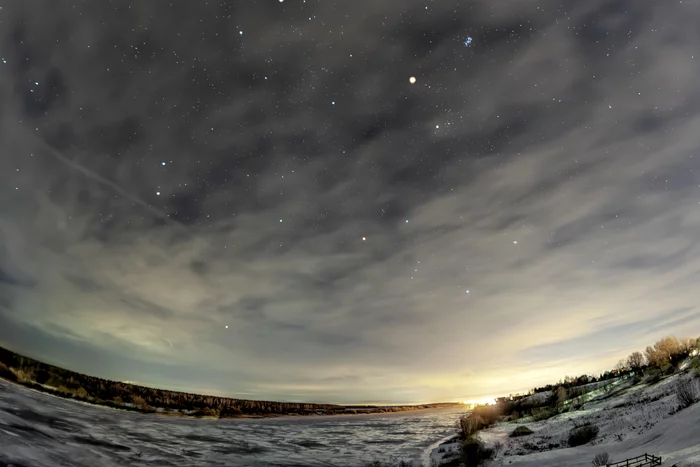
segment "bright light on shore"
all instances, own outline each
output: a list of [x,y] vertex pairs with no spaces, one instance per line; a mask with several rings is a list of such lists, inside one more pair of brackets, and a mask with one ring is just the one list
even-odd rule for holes
[[493,405],[496,403],[495,398],[485,398],[481,399],[471,400],[466,400],[462,402],[462,404],[471,406],[484,405]]

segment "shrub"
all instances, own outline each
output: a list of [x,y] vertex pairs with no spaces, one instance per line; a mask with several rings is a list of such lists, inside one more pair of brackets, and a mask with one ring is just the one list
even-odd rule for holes
[[594,439],[597,435],[599,431],[598,427],[589,422],[581,426],[577,427],[570,430],[568,438],[568,442],[569,446],[573,447],[580,446],[586,444]]
[[519,437],[529,435],[535,432],[532,431],[532,430],[525,426],[519,426],[513,430],[510,435],[510,437]]
[[7,367],[4,363],[0,362],[0,378],[1,378],[15,382],[17,381],[17,377],[14,372]]
[[479,440],[473,437],[468,437],[462,445],[461,453],[462,461],[466,467],[478,467],[486,460],[494,459],[496,453],[494,449],[488,448]]
[[534,412],[533,419],[536,421],[540,421],[549,419],[558,414],[557,410],[553,408],[543,408],[545,409],[541,409],[535,413]]
[[556,404],[559,405],[564,403],[569,398],[569,394],[568,390],[564,387],[560,385],[557,389],[556,394]]
[[494,456],[498,455],[502,450],[504,446],[503,443],[499,442],[496,442],[494,445],[493,449],[494,451]]
[[661,381],[662,375],[661,371],[655,369],[650,372],[649,381],[652,385]]
[[592,462],[594,466],[599,467],[606,466],[610,463],[611,463],[609,454],[606,452],[602,452],[597,454]]
[[680,409],[688,408],[690,406],[695,403],[695,389],[692,381],[688,379],[679,380],[676,386],[676,394]]

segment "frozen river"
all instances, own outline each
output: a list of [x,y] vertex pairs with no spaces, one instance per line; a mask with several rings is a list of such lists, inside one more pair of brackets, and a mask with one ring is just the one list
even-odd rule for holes
[[457,408],[375,415],[223,420],[173,418],[120,411],[65,400],[28,390],[0,380],[0,467],[112,466],[355,466],[374,460],[388,461],[394,459],[414,460],[417,466],[431,445],[452,434],[459,415],[464,409]]

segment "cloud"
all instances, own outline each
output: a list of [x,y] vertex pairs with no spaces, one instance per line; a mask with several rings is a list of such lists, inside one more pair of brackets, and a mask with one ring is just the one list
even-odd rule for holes
[[[511,2],[507,11],[485,2],[452,10],[369,2],[364,10],[285,5],[237,11],[235,28],[224,11],[192,4],[183,13],[145,5],[117,11],[100,29],[79,16],[95,17],[97,5],[43,15],[27,1],[5,13],[23,24],[0,32],[9,39],[0,87],[5,107],[1,119],[0,217],[0,328],[23,330],[0,336],[12,348],[103,376],[256,398],[407,402],[470,398],[523,389],[581,371],[597,372],[666,333],[692,332],[697,274],[698,181],[695,176],[698,116],[695,6],[684,3],[654,10],[628,2],[573,2],[555,10],[547,3]],[[475,39],[467,49],[460,40],[466,33]]]

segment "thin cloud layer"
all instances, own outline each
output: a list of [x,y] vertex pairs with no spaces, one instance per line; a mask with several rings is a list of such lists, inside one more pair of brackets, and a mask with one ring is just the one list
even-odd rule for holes
[[698,6],[682,3],[656,8],[646,2],[510,2],[507,11],[486,2],[443,9],[416,2],[341,5],[286,2],[248,8],[181,3],[178,7],[100,2],[42,13],[44,2],[26,2],[5,8],[0,29],[5,44],[0,85],[4,105],[0,123],[0,237],[0,343],[53,363],[114,379],[249,398],[343,402],[413,402],[468,399],[521,390],[575,373],[599,371],[664,334],[695,335],[700,324],[694,288],[700,267],[696,238],[700,221],[700,181],[695,173],[698,156]]

